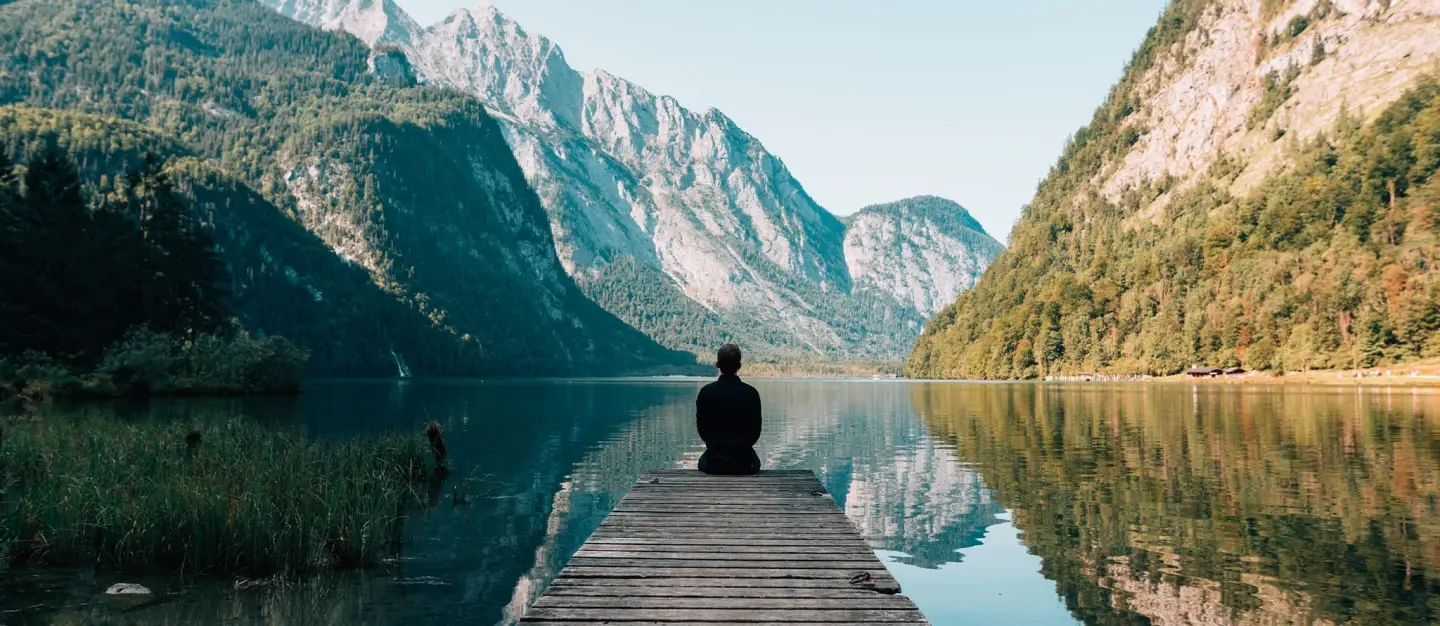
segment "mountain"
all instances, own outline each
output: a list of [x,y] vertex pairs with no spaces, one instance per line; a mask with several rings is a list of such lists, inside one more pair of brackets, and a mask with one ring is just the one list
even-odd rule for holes
[[993,260],[1004,250],[963,207],[953,201],[931,196],[922,196],[886,204],[869,206],[848,217],[844,245],[850,275],[856,291],[875,291],[894,298],[927,316],[933,315],[953,300],[955,296],[971,288]]
[[1170,374],[1194,363],[1282,370],[1367,366],[1440,356],[1440,238],[1440,90],[1434,77],[1440,54],[1440,1],[1436,0],[1173,0],[1088,125],[1075,133],[1010,235],[1010,246],[978,284],[930,321],[907,363],[907,374],[921,377],[1022,378],[1089,372]]
[[[903,258],[861,260],[862,271],[881,266],[930,270],[936,275],[909,277],[908,283],[887,285],[855,280],[845,224],[816,203],[776,156],[717,109],[699,112],[603,71],[576,72],[553,41],[529,32],[491,7],[458,11],[424,30],[396,17],[404,12],[387,0],[261,0],[284,15],[324,28],[344,28],[372,45],[397,47],[405,52],[422,80],[474,93],[494,111],[529,183],[539,192],[562,265],[587,295],[629,324],[670,348],[705,354],[720,340],[739,340],[763,357],[900,358],[912,345],[933,300],[951,301],[966,281],[951,278],[975,273],[991,260],[998,245],[975,224],[975,236],[955,238],[962,246],[977,241],[973,250],[951,250],[915,264]],[[883,255],[904,254],[905,246],[887,244],[873,249]],[[856,235],[859,250],[872,248],[871,234]],[[899,232],[925,232],[925,225],[906,225]]]
[[313,24],[328,30],[347,30],[368,43],[410,44],[412,34],[420,29],[409,15],[392,2],[369,0],[354,2],[347,0],[277,0],[273,3],[276,8],[300,21]]
[[[475,98],[448,90],[407,86],[369,72],[380,65],[370,49],[352,37],[315,30],[243,0],[63,0],[52,2],[23,1],[0,6],[0,106],[0,146],[17,156],[54,144],[68,150],[100,192],[149,152],[160,154],[190,207],[213,231],[226,262],[238,315],[253,332],[284,334],[312,351],[317,374],[393,374],[405,361],[416,374],[539,374],[615,372],[662,363],[693,362],[693,357],[668,352],[588,300],[562,268],[544,211],[494,121]],[[317,14],[346,25],[363,24],[381,33],[406,31],[403,14],[348,11],[334,2]]]

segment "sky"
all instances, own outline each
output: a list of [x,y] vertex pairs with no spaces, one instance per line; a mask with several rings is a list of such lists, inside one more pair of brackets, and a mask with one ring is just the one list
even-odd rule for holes
[[[720,109],[782,160],[815,200],[841,216],[866,206],[918,195],[938,195],[962,203],[992,235],[1003,241],[1072,133],[1087,123],[1162,10],[1165,0],[723,0],[490,0],[493,5],[530,32],[542,34],[558,44],[576,70],[598,68],[630,80],[655,93],[673,96],[690,110]],[[422,26],[436,23],[457,8],[479,6],[485,0],[397,0]]]

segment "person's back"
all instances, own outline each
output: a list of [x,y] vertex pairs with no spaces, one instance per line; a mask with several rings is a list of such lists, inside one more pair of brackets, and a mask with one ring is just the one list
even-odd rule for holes
[[760,437],[762,423],[760,397],[757,390],[739,379],[737,373],[740,367],[741,354],[737,346],[728,343],[720,349],[716,364],[722,373],[718,380],[703,387],[696,399],[696,415],[698,432],[708,448],[699,461],[699,470],[713,474],[752,474],[758,472],[761,463],[753,447]]

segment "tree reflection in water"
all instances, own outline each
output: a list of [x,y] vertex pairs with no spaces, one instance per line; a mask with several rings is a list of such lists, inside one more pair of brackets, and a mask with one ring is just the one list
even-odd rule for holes
[[961,460],[974,464],[1001,504],[1011,509],[1030,549],[1044,559],[1043,575],[1055,581],[1073,615],[1087,623],[1373,623],[1428,624],[1440,621],[1440,586],[1434,570],[1440,550],[1440,402],[1433,390],[1157,385],[935,385],[910,387],[913,401],[934,436],[954,444]]

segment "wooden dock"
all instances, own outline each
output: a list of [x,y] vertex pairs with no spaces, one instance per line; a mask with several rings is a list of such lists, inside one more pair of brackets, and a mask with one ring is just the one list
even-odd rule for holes
[[718,477],[685,470],[666,470],[643,475],[524,616],[522,624],[606,624],[631,626],[686,623],[707,624],[925,624],[926,620],[913,602],[898,594],[899,586],[811,471],[765,471],[750,477]]

